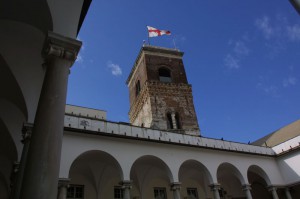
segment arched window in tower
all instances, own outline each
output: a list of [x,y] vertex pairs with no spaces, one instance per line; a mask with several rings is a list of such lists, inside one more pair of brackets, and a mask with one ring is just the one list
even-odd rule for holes
[[179,114],[176,112],[175,117],[177,129],[181,129],[181,126]]
[[173,128],[173,123],[171,113],[167,113],[166,117],[167,115],[167,129],[173,129],[174,127]]
[[159,68],[159,80],[162,82],[172,82],[171,75],[171,71],[169,69],[165,68]]
[[136,91],[136,96],[138,96],[138,94],[139,94],[141,89],[140,85],[140,81],[138,80],[135,87]]

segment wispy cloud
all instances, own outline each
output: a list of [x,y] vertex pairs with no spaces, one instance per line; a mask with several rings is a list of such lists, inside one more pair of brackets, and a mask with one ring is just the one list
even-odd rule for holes
[[290,24],[286,17],[279,15],[275,16],[277,17],[272,18],[272,24],[271,22],[271,18],[267,16],[264,16],[255,20],[255,25],[259,31],[260,30],[266,39],[269,40],[273,39],[286,41],[286,39],[293,42],[299,42],[300,40],[300,25],[298,24]]
[[298,80],[297,79],[297,78],[291,76],[289,77],[284,79],[283,82],[283,87],[287,87],[296,85]]
[[224,60],[224,64],[230,69],[238,69],[240,68],[239,61],[239,60],[230,54],[227,54],[227,55]]
[[83,63],[83,57],[80,52],[77,56],[76,61],[76,62],[81,63]]
[[270,22],[270,18],[266,16],[261,17],[263,18],[256,19],[255,24],[258,29],[261,30],[264,35],[264,36],[266,39],[270,39],[274,34],[275,30],[274,29],[271,25]]
[[231,48],[230,53],[227,54],[224,59],[224,64],[230,69],[239,69],[241,65],[240,64],[241,60],[242,60],[247,56],[249,55],[250,51],[243,40],[245,39],[241,40],[237,40],[237,41],[230,40],[228,43],[228,44]]
[[112,75],[117,76],[123,75],[122,74],[122,70],[118,64],[115,64],[110,61],[107,62],[107,67],[111,70],[112,74]]
[[287,28],[287,32],[288,38],[292,41],[300,41],[300,25],[296,24],[297,25],[289,26]]
[[82,45],[78,54],[75,62],[76,62],[82,65],[83,64],[85,60],[84,61],[84,56],[86,49],[86,44],[87,43],[83,42],[81,38],[78,37],[77,39],[82,41],[82,42]]
[[274,97],[279,97],[278,90],[278,86],[272,83],[270,83],[270,78],[267,76],[259,76],[257,86],[256,84],[257,89],[261,90],[262,91],[267,95]]
[[244,42],[240,41],[236,41],[234,46],[234,50],[233,48],[234,52],[238,55],[247,55],[249,54],[249,50],[247,46],[246,46]]

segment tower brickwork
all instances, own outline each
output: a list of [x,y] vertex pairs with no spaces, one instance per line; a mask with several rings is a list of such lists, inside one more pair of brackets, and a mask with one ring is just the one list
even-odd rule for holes
[[127,80],[127,84],[129,89],[130,107],[129,116],[131,124],[138,126],[146,127],[177,132],[186,134],[199,135],[200,132],[194,107],[192,92],[192,87],[188,83],[182,58],[184,53],[177,50],[151,46],[146,45],[142,47],[129,76]]

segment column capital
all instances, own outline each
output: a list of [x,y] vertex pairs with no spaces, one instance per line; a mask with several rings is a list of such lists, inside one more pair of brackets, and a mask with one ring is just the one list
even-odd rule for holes
[[171,184],[171,190],[173,191],[182,189],[181,188],[181,184],[183,183],[179,182],[174,182],[172,183]]
[[243,183],[242,188],[243,191],[249,190],[253,189],[251,187],[251,184],[244,184]]
[[24,123],[22,129],[22,138],[21,142],[24,144],[27,140],[30,140],[32,132],[33,126],[33,124],[29,123]]
[[271,186],[273,185],[267,187],[267,188],[269,192],[272,192],[277,190],[277,187],[275,186]]
[[118,183],[122,186],[122,189],[131,189],[132,187],[132,181],[130,180],[124,180]]
[[19,171],[20,167],[20,162],[16,161],[15,161],[13,165],[13,172],[16,173]]
[[64,59],[69,60],[73,63],[76,60],[77,56],[82,44],[82,42],[78,40],[63,36],[59,34],[49,31],[46,40],[45,40],[43,49],[42,53],[44,57],[44,58],[48,59],[51,57],[56,57]]
[[69,183],[71,179],[67,178],[59,178],[58,183],[58,187],[68,187]]
[[210,184],[209,187],[210,187],[212,191],[219,190],[220,190],[221,187],[219,183],[212,183],[214,184]]

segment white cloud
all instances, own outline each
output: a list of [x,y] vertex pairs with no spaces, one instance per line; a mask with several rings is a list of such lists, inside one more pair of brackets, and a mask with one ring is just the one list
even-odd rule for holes
[[83,57],[81,53],[80,53],[77,55],[76,62],[81,63],[83,63],[84,59],[83,61]]
[[236,43],[235,41],[234,52],[238,55],[247,55],[249,54],[249,50],[245,44],[245,43],[241,41],[237,41]]
[[289,26],[287,28],[287,32],[288,38],[292,41],[300,41],[300,25],[296,24],[297,25]]
[[262,31],[266,39],[270,39],[272,35],[273,35],[275,30],[274,29],[270,24],[270,20],[269,17],[265,16],[261,18],[260,18],[255,21],[255,24],[258,29]]
[[110,61],[107,63],[107,66],[110,70],[111,68],[111,71],[114,76],[118,76],[122,75],[122,70],[118,64],[115,64]]
[[227,55],[224,60],[226,67],[227,65],[229,69],[238,69],[240,68],[239,61],[238,59],[230,54],[227,54]]
[[289,77],[283,80],[283,87],[287,87],[296,85],[297,81],[297,78],[293,77]]

